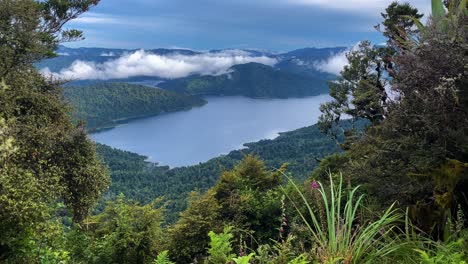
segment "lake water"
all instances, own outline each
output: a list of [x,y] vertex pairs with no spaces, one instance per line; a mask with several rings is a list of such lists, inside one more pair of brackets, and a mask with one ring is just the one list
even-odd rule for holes
[[313,97],[286,99],[254,99],[242,97],[207,97],[208,105],[190,110],[135,120],[112,129],[92,134],[91,137],[96,141],[117,148],[148,156],[150,161],[157,162],[162,165],[167,165],[174,167],[198,164],[220,155],[228,153],[232,150],[243,148],[243,144],[260,140],[276,138],[279,132],[289,131],[316,123],[320,115],[319,106],[331,98],[327,94]]

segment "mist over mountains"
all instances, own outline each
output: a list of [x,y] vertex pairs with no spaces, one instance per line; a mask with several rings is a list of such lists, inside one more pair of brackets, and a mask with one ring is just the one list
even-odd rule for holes
[[92,80],[122,80],[141,77],[145,77],[166,80],[205,75],[217,76],[231,73],[235,65],[250,63],[256,63],[270,66],[277,70],[325,80],[333,78],[345,64],[344,55],[345,47],[328,48],[306,48],[280,54],[263,51],[236,49],[229,49],[205,51],[196,51],[185,49],[164,49],[138,50],[93,48],[69,48],[61,45],[57,51],[58,57],[37,63],[37,67],[46,75],[52,75],[58,78],[75,81]]

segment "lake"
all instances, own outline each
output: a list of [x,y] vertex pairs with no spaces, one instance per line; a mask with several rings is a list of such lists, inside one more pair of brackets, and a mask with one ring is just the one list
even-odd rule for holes
[[126,150],[147,156],[149,161],[157,162],[161,165],[167,165],[174,167],[193,165],[206,161],[222,154],[226,154],[233,150],[243,148],[244,143],[253,142],[263,139],[272,139],[278,136],[278,132],[284,132],[315,124],[320,116],[319,105],[331,99],[328,94],[304,98],[280,99],[254,99],[243,97],[212,97],[204,98],[208,101],[206,105],[186,111],[172,113],[134,120],[109,130],[98,132],[91,135],[92,140],[120,149]]

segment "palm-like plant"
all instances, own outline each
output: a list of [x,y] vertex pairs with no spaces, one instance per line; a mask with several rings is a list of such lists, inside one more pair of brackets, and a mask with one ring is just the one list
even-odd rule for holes
[[[460,37],[460,30],[464,30],[462,26],[466,27],[466,18],[468,14],[467,4],[467,0],[451,1],[449,2],[447,11],[444,7],[444,4],[442,0],[432,0],[431,3],[432,11],[431,18],[425,26],[420,19],[413,17],[406,17],[413,20],[419,31],[421,36],[428,35],[431,31],[430,25],[434,26],[435,30],[440,34],[445,34],[453,41]],[[420,41],[419,38],[409,38],[409,41],[397,37],[398,41],[403,45],[410,48],[418,46]]]
[[335,263],[354,264],[376,263],[386,257],[405,247],[407,243],[398,239],[398,236],[394,236],[394,232],[397,227],[397,223],[402,219],[403,215],[397,212],[393,205],[388,208],[380,218],[373,222],[357,224],[356,222],[358,209],[362,208],[363,195],[357,196],[358,187],[348,191],[345,202],[343,200],[342,176],[339,174],[339,184],[335,185],[330,174],[330,183],[329,192],[327,192],[322,184],[318,183],[313,191],[319,192],[323,202],[323,207],[325,211],[324,223],[320,223],[320,219],[304,195],[293,181],[288,177],[289,180],[302,199],[308,211],[310,220],[304,215],[294,201],[288,197],[298,212],[309,232],[312,240],[317,246],[317,251],[316,255],[319,262],[329,264]]

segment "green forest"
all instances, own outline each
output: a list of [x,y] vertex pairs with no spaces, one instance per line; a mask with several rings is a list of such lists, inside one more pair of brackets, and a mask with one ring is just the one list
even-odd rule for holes
[[[112,181],[108,192],[104,194],[99,211],[105,201],[114,199],[121,194],[125,195],[127,199],[145,204],[159,197],[164,197],[166,213],[165,221],[171,223],[178,219],[178,214],[187,207],[188,194],[194,190],[203,192],[215,185],[223,171],[230,170],[248,155],[254,155],[264,161],[267,168],[272,170],[280,168],[283,164],[287,164],[287,173],[293,178],[299,181],[303,181],[310,177],[312,170],[317,167],[319,160],[327,156],[342,151],[334,140],[322,133],[316,125],[289,132],[283,133],[277,138],[272,140],[263,140],[258,142],[245,144],[245,149],[233,151],[226,155],[218,157],[197,165],[184,167],[171,168],[144,161],[147,157],[126,151],[118,150],[102,144],[97,144],[97,152],[109,169]],[[342,122],[343,127],[350,127],[350,122]],[[361,122],[357,124],[361,130],[365,122]],[[339,140],[343,142],[343,135],[339,135]]]
[[[40,74],[35,65],[42,60],[54,57],[59,44],[83,39],[83,32],[68,27],[68,23],[98,4],[100,0],[0,0],[0,263],[215,263],[341,264],[382,263],[462,264],[468,262],[468,47],[468,13],[466,0],[432,0],[431,14],[424,19],[418,10],[408,4],[393,2],[381,13],[381,23],[377,28],[387,40],[386,45],[375,45],[365,40],[346,54],[349,61],[337,80],[328,84],[331,101],[320,106],[322,114],[317,125],[286,133],[275,139],[246,144],[246,148],[195,166],[171,169],[146,162],[145,157],[94,143],[88,138],[86,125],[74,120],[73,105],[65,101],[67,90],[61,82]],[[118,85],[121,92],[107,91],[95,102],[104,105],[106,96],[123,97],[133,86]],[[180,104],[159,94],[153,97],[170,107]],[[176,97],[189,106],[204,103],[197,99]],[[132,112],[128,107],[122,115],[132,117],[153,108],[144,106],[142,112]],[[109,113],[109,122],[119,119]],[[122,105],[133,104],[128,98]]]
[[275,69],[269,66],[257,63],[246,63],[231,67],[229,73],[217,76],[209,76],[211,75],[189,77],[171,80],[164,82],[159,85],[162,88],[186,94],[195,95],[241,95],[256,98],[278,98],[299,97],[317,95],[321,94],[327,91],[327,86],[325,80],[312,77]]
[[85,86],[64,86],[64,98],[73,108],[73,117],[77,120],[82,120],[86,122],[87,127],[90,131],[114,126],[126,120],[150,116],[165,113],[183,110],[187,110],[193,107],[200,106],[207,102],[203,100],[195,97],[177,94],[169,91],[145,86],[123,83],[103,82],[93,84],[89,84]]

